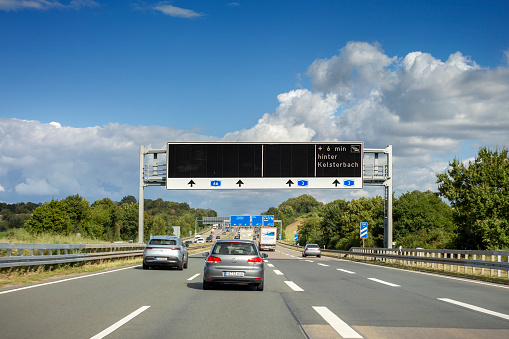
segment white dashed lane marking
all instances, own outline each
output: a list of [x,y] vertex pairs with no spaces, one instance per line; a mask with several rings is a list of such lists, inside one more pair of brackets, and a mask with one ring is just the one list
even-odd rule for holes
[[294,283],[295,282],[289,281],[285,281],[286,284],[293,290],[299,292],[304,291],[304,290]]
[[368,278],[368,280],[369,280],[383,284],[393,287],[400,287],[400,285],[395,284],[381,280],[374,278]]
[[332,312],[326,307],[318,306],[313,306],[313,309],[322,316],[325,321],[332,327],[334,328],[339,335],[343,338],[364,338],[347,324]]

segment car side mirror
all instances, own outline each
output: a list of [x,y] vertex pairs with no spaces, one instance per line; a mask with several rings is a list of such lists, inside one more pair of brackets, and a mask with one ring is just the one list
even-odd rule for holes
[[268,254],[264,253],[262,255],[263,258],[267,258],[268,256]]
[[210,253],[208,252],[204,252],[206,253],[202,253],[202,256],[207,257],[208,257]]

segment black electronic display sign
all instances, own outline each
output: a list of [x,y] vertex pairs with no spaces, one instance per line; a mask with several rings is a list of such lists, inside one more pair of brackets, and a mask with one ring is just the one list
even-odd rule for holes
[[282,189],[305,188],[317,189],[326,188],[362,188],[363,142],[290,143],[228,143],[224,142],[210,143],[192,143],[168,142],[167,147],[167,176],[166,185],[167,189]]

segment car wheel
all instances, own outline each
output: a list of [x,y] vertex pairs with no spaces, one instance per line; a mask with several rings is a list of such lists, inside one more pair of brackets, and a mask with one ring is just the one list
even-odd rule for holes
[[202,286],[203,290],[210,290],[211,287],[211,283],[209,282],[203,281],[203,282]]
[[322,255],[317,255],[318,258],[322,257],[320,256]]
[[302,252],[302,257],[306,257],[307,256],[303,253]]
[[257,291],[263,291],[264,287],[264,282],[262,279],[262,282],[256,286]]
[[187,269],[188,267],[188,259],[187,259],[184,265],[184,268]]
[[180,262],[177,267],[178,270],[183,270],[183,267],[184,263],[182,262]]
[[144,263],[143,264],[142,266],[144,270],[150,269],[149,268],[149,266]]

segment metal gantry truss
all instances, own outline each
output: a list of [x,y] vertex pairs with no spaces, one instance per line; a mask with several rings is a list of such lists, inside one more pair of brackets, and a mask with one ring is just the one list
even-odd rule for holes
[[[392,209],[392,144],[383,149],[375,149],[365,148],[363,156],[364,160],[363,177],[363,186],[384,186],[384,248],[392,248],[393,240]],[[144,214],[144,188],[148,186],[166,186],[166,149],[148,149],[142,145],[140,147],[140,168],[139,201],[139,233],[138,242],[143,244]],[[385,159],[379,157],[385,157]]]

